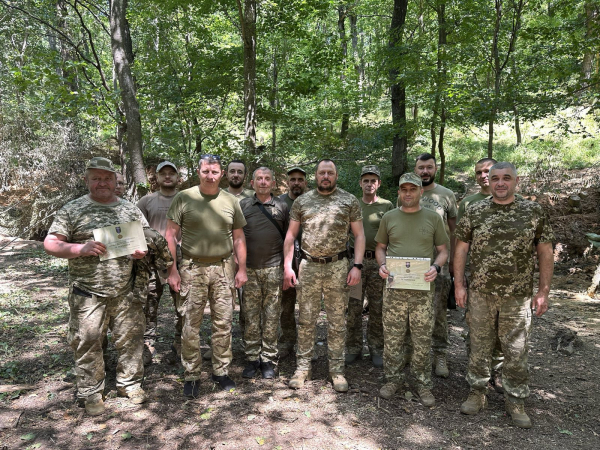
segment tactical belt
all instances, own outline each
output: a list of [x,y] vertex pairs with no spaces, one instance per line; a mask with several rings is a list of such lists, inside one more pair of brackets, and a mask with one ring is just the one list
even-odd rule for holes
[[190,260],[196,264],[203,266],[207,266],[218,265],[227,261],[232,256],[230,255],[224,258],[219,259],[215,261],[210,262],[202,261],[199,259],[185,254],[184,253],[183,258],[184,259]]
[[336,255],[328,257],[320,257],[318,258],[309,256],[305,252],[301,252],[301,258],[310,261],[322,264],[330,263],[331,262],[335,262],[347,257],[347,251],[342,251]]
[[[364,255],[364,259],[375,259],[375,251],[365,250]],[[350,257],[353,258],[355,253],[355,251],[353,247],[350,247],[349,249]]]

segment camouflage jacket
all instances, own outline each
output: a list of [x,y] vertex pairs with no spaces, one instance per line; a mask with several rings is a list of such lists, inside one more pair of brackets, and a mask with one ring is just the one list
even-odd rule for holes
[[492,198],[487,198],[469,206],[455,230],[455,235],[458,240],[470,243],[470,261],[472,272],[469,288],[482,293],[505,297],[516,296],[529,296],[533,294],[534,256],[535,247],[540,243],[553,242],[554,236],[549,221],[543,209],[539,204],[520,198],[507,205],[501,205],[494,202]]
[[[116,203],[108,205],[95,202],[90,199],[87,194],[68,203],[57,212],[48,233],[61,235],[66,237],[68,243],[86,243],[93,240],[93,229],[139,220],[144,227],[148,227],[148,223],[140,210],[133,203],[120,199]],[[96,256],[87,256],[69,259],[69,277],[71,283],[86,292],[103,297],[111,297],[116,296],[130,289],[133,276],[133,261],[128,255],[103,261]]]
[[302,230],[302,240],[301,245],[304,252],[313,257],[326,257],[335,255],[345,250],[350,226],[352,222],[362,221],[362,213],[358,199],[353,195],[337,187],[334,192],[328,195],[322,195],[316,189],[299,196],[294,202],[290,216],[290,220],[294,220],[300,222]]
[[157,271],[159,275],[161,284],[164,284],[166,279],[166,271],[173,261],[173,259],[168,248],[167,242],[161,234],[152,228],[144,228],[144,232],[148,249],[146,256],[143,259],[135,260],[134,265],[135,274],[134,293],[139,293],[143,298],[147,293],[147,289],[150,275],[153,270]]

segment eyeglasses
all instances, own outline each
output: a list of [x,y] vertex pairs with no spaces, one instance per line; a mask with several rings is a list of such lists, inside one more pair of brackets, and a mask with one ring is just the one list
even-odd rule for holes
[[221,159],[222,158],[218,155],[208,154],[204,154],[200,156],[201,161],[202,160],[207,159],[212,159],[220,161]]

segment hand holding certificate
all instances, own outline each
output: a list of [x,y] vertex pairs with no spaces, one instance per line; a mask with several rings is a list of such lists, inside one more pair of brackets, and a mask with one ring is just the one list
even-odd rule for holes
[[134,254],[137,251],[145,252],[148,250],[142,225],[140,221],[134,221],[127,223],[117,224],[106,227],[93,230],[94,240],[103,243],[106,247],[106,252],[100,256],[100,261],[116,258],[122,256]]
[[386,264],[389,275],[387,279],[387,288],[396,289],[425,290],[430,290],[430,282],[425,281],[425,273],[429,271],[430,267],[430,258],[405,258],[386,256]]

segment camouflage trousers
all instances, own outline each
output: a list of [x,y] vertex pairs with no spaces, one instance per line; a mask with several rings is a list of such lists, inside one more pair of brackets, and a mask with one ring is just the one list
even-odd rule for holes
[[321,310],[321,300],[323,296],[328,325],[328,356],[330,373],[343,373],[345,367],[344,352],[346,329],[346,312],[349,289],[346,283],[348,272],[348,262],[345,258],[338,261],[325,264],[302,260],[299,269],[299,281],[296,287],[297,296],[299,307],[298,332],[297,369],[306,371],[310,369],[314,345],[317,319]]
[[[491,373],[501,373],[504,360],[504,355],[502,352],[501,344],[499,339],[497,336],[495,345],[493,350],[491,362]],[[465,340],[467,355],[469,357],[471,349],[470,342],[470,316],[468,313],[468,302],[465,312],[465,321],[468,328]]]
[[77,382],[77,397],[82,400],[93,394],[103,392],[105,380],[105,368],[103,356],[103,341],[111,323],[113,340],[119,356],[116,371],[116,385],[120,390],[131,391],[141,388],[144,372],[142,357],[144,324],[144,318],[141,298],[135,296],[131,291],[115,297],[100,297],[90,294],[74,293],[71,286],[68,300],[70,312],[69,327],[67,340],[74,352],[75,366]]
[[295,316],[296,298],[296,291],[295,287],[282,291],[281,314],[280,322],[281,330],[281,335],[279,339],[279,344],[282,349],[293,349],[296,344],[297,338],[296,320]]
[[183,318],[181,356],[185,381],[192,381],[200,379],[201,371],[200,339],[199,334],[207,302],[209,302],[212,325],[212,369],[214,375],[219,376],[226,375],[232,359],[231,338],[231,331],[233,311],[233,298],[235,294],[234,281],[234,263],[232,258],[214,263],[203,263],[184,258],[180,267],[181,287],[177,305],[178,312]]
[[260,358],[264,362],[270,361],[276,363],[278,351],[277,346],[278,330],[281,311],[281,299],[283,271],[281,266],[258,269],[248,269],[248,280],[244,287],[244,294],[243,299],[246,324],[244,335],[245,354],[248,361],[256,361]]
[[468,321],[470,325],[470,334],[471,350],[469,356],[467,380],[472,389],[484,391],[490,378],[490,369],[493,351],[497,339],[499,340],[505,357],[502,374],[503,384],[505,394],[511,397],[524,399],[529,396],[529,383],[528,362],[529,340],[532,322],[531,300],[529,297],[503,298],[471,291],[469,297]]
[[[382,316],[383,291],[385,282],[379,275],[379,265],[375,259],[366,259],[363,261],[362,278],[362,293],[361,298],[354,298],[350,295],[348,306],[347,321],[346,353],[351,354],[361,354],[363,347],[363,332],[362,323],[363,299],[366,295],[369,307],[369,316],[367,328],[367,341],[371,355],[382,355],[384,346]],[[353,267],[354,261],[352,258],[349,263],[349,268]]]
[[[144,340],[146,344],[153,347],[155,343],[157,336],[158,310],[160,300],[163,294],[165,285],[161,284],[160,278],[156,270],[152,270],[148,285],[144,312],[146,320],[146,326],[144,334]],[[176,312],[176,322],[174,342],[178,348],[181,341],[181,332],[183,319],[177,310],[177,293],[169,288],[170,293]]]
[[434,322],[432,338],[432,348],[434,356],[446,356],[449,345],[448,331],[447,310],[447,301],[451,286],[451,278],[447,262],[442,268],[441,273],[435,278],[435,291],[433,303],[434,305]]
[[413,352],[411,360],[411,370],[417,381],[419,388],[432,389],[431,374],[431,358],[430,351],[434,318],[433,303],[433,292],[395,289],[385,289],[383,299],[383,314],[384,348],[383,358],[385,379],[389,382],[401,383],[403,379],[403,370],[406,363],[406,357],[404,346],[407,331],[409,328],[412,340]]

